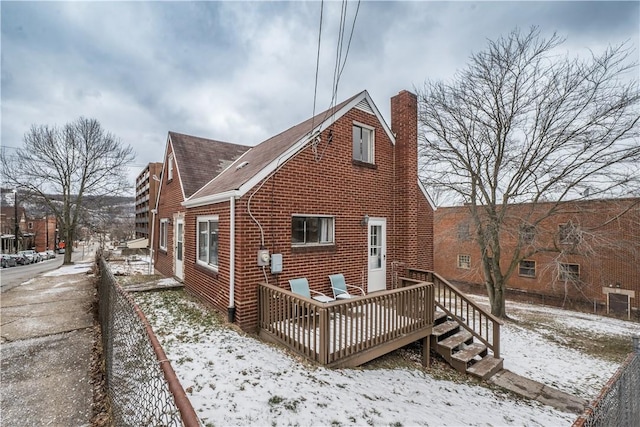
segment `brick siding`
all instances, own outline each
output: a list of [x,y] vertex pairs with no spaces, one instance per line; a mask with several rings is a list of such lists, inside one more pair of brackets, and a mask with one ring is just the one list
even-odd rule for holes
[[[620,284],[620,288],[635,291],[635,299],[631,300],[632,307],[640,308],[640,230],[640,204],[638,199],[621,199],[617,200],[600,200],[562,203],[560,207],[560,213],[540,223],[535,232],[535,244],[548,249],[527,259],[535,262],[535,277],[520,276],[517,268],[507,284],[509,290],[521,294],[520,298],[526,298],[523,294],[530,294],[532,298],[539,301],[545,299],[562,303],[566,295],[571,302],[589,303],[594,301],[602,307],[607,302],[602,288]],[[480,285],[484,282],[481,271],[480,252],[474,240],[474,228],[467,207],[437,208],[434,221],[435,237],[435,270],[445,278],[458,282]],[[564,244],[558,242],[559,225],[570,221],[584,230],[584,245],[564,257],[561,262],[579,265],[581,285],[577,287],[570,284],[565,290],[564,282],[557,280],[557,269],[554,264]],[[522,219],[530,215],[531,221],[541,212],[549,208],[550,204],[544,202],[535,212],[530,204],[512,205],[509,217],[514,218],[501,236],[502,254],[501,264],[505,266],[511,256],[518,234],[516,230]],[[471,268],[467,270],[457,267],[457,257],[461,254],[471,256]],[[470,238],[464,241],[458,237],[458,224],[469,224]]]

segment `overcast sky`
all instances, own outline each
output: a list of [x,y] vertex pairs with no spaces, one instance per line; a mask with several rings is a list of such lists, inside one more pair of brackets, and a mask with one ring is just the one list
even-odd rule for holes
[[[1,144],[6,149],[22,145],[22,137],[32,124],[62,125],[81,116],[97,118],[104,127],[133,147],[138,156],[130,172],[132,181],[148,162],[161,161],[168,131],[248,145],[256,144],[312,116],[321,2],[1,2]],[[450,79],[455,71],[464,67],[471,53],[484,49],[488,39],[494,39],[518,27],[539,26],[544,35],[555,31],[568,40],[563,46],[569,54],[584,54],[626,41],[639,52],[640,2],[379,2],[361,1],[347,59],[338,88],[338,103],[366,88],[389,123],[389,98],[401,90],[421,87],[426,80]],[[342,2],[324,2],[316,112],[330,107]],[[358,3],[349,0],[347,7],[344,53]]]

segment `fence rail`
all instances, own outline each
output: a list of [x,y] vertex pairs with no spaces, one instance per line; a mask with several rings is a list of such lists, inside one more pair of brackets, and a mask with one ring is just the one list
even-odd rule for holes
[[144,315],[130,297],[117,283],[105,260],[101,257],[98,264],[100,273],[99,290],[99,317],[102,335],[102,342],[105,365],[106,385],[114,426],[178,426],[197,427],[201,424],[161,347]]
[[[401,289],[379,292],[371,295],[327,303],[321,303],[275,286],[264,284],[259,285],[260,322],[260,337],[280,343],[316,362],[333,367],[345,367],[356,366],[388,352],[430,335],[433,322],[433,288],[431,284],[419,283]],[[426,352],[428,356],[428,339],[426,339]]]

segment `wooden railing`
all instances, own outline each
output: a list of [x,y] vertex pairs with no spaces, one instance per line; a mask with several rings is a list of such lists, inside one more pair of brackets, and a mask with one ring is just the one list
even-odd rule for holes
[[420,339],[425,339],[428,351],[428,337],[431,333],[435,305],[433,286],[427,283],[418,283],[399,289],[379,292],[366,296],[326,303],[303,297],[276,286],[259,284],[259,325],[261,337],[280,343],[306,357],[324,365],[339,367],[356,366]]
[[459,290],[456,287],[434,272],[430,271],[409,268],[406,273],[408,277],[413,280],[409,283],[420,282],[429,282],[434,284],[434,296],[436,305],[449,316],[457,321],[476,338],[487,346],[493,353],[494,357],[500,358],[500,328],[502,321],[469,299]]

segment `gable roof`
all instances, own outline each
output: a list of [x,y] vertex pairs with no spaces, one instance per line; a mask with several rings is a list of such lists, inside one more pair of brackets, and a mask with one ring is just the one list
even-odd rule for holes
[[275,171],[304,147],[316,135],[322,132],[354,107],[364,110],[376,116],[394,145],[395,137],[366,90],[329,109],[292,127],[285,131],[262,142],[245,153],[235,161],[233,165],[222,172],[182,204],[192,207],[218,202],[232,196],[240,197],[262,180]]
[[185,199],[189,197],[232,163],[251,147],[202,138],[170,131],[168,135],[169,143],[172,147],[174,158],[174,166],[180,179]]

